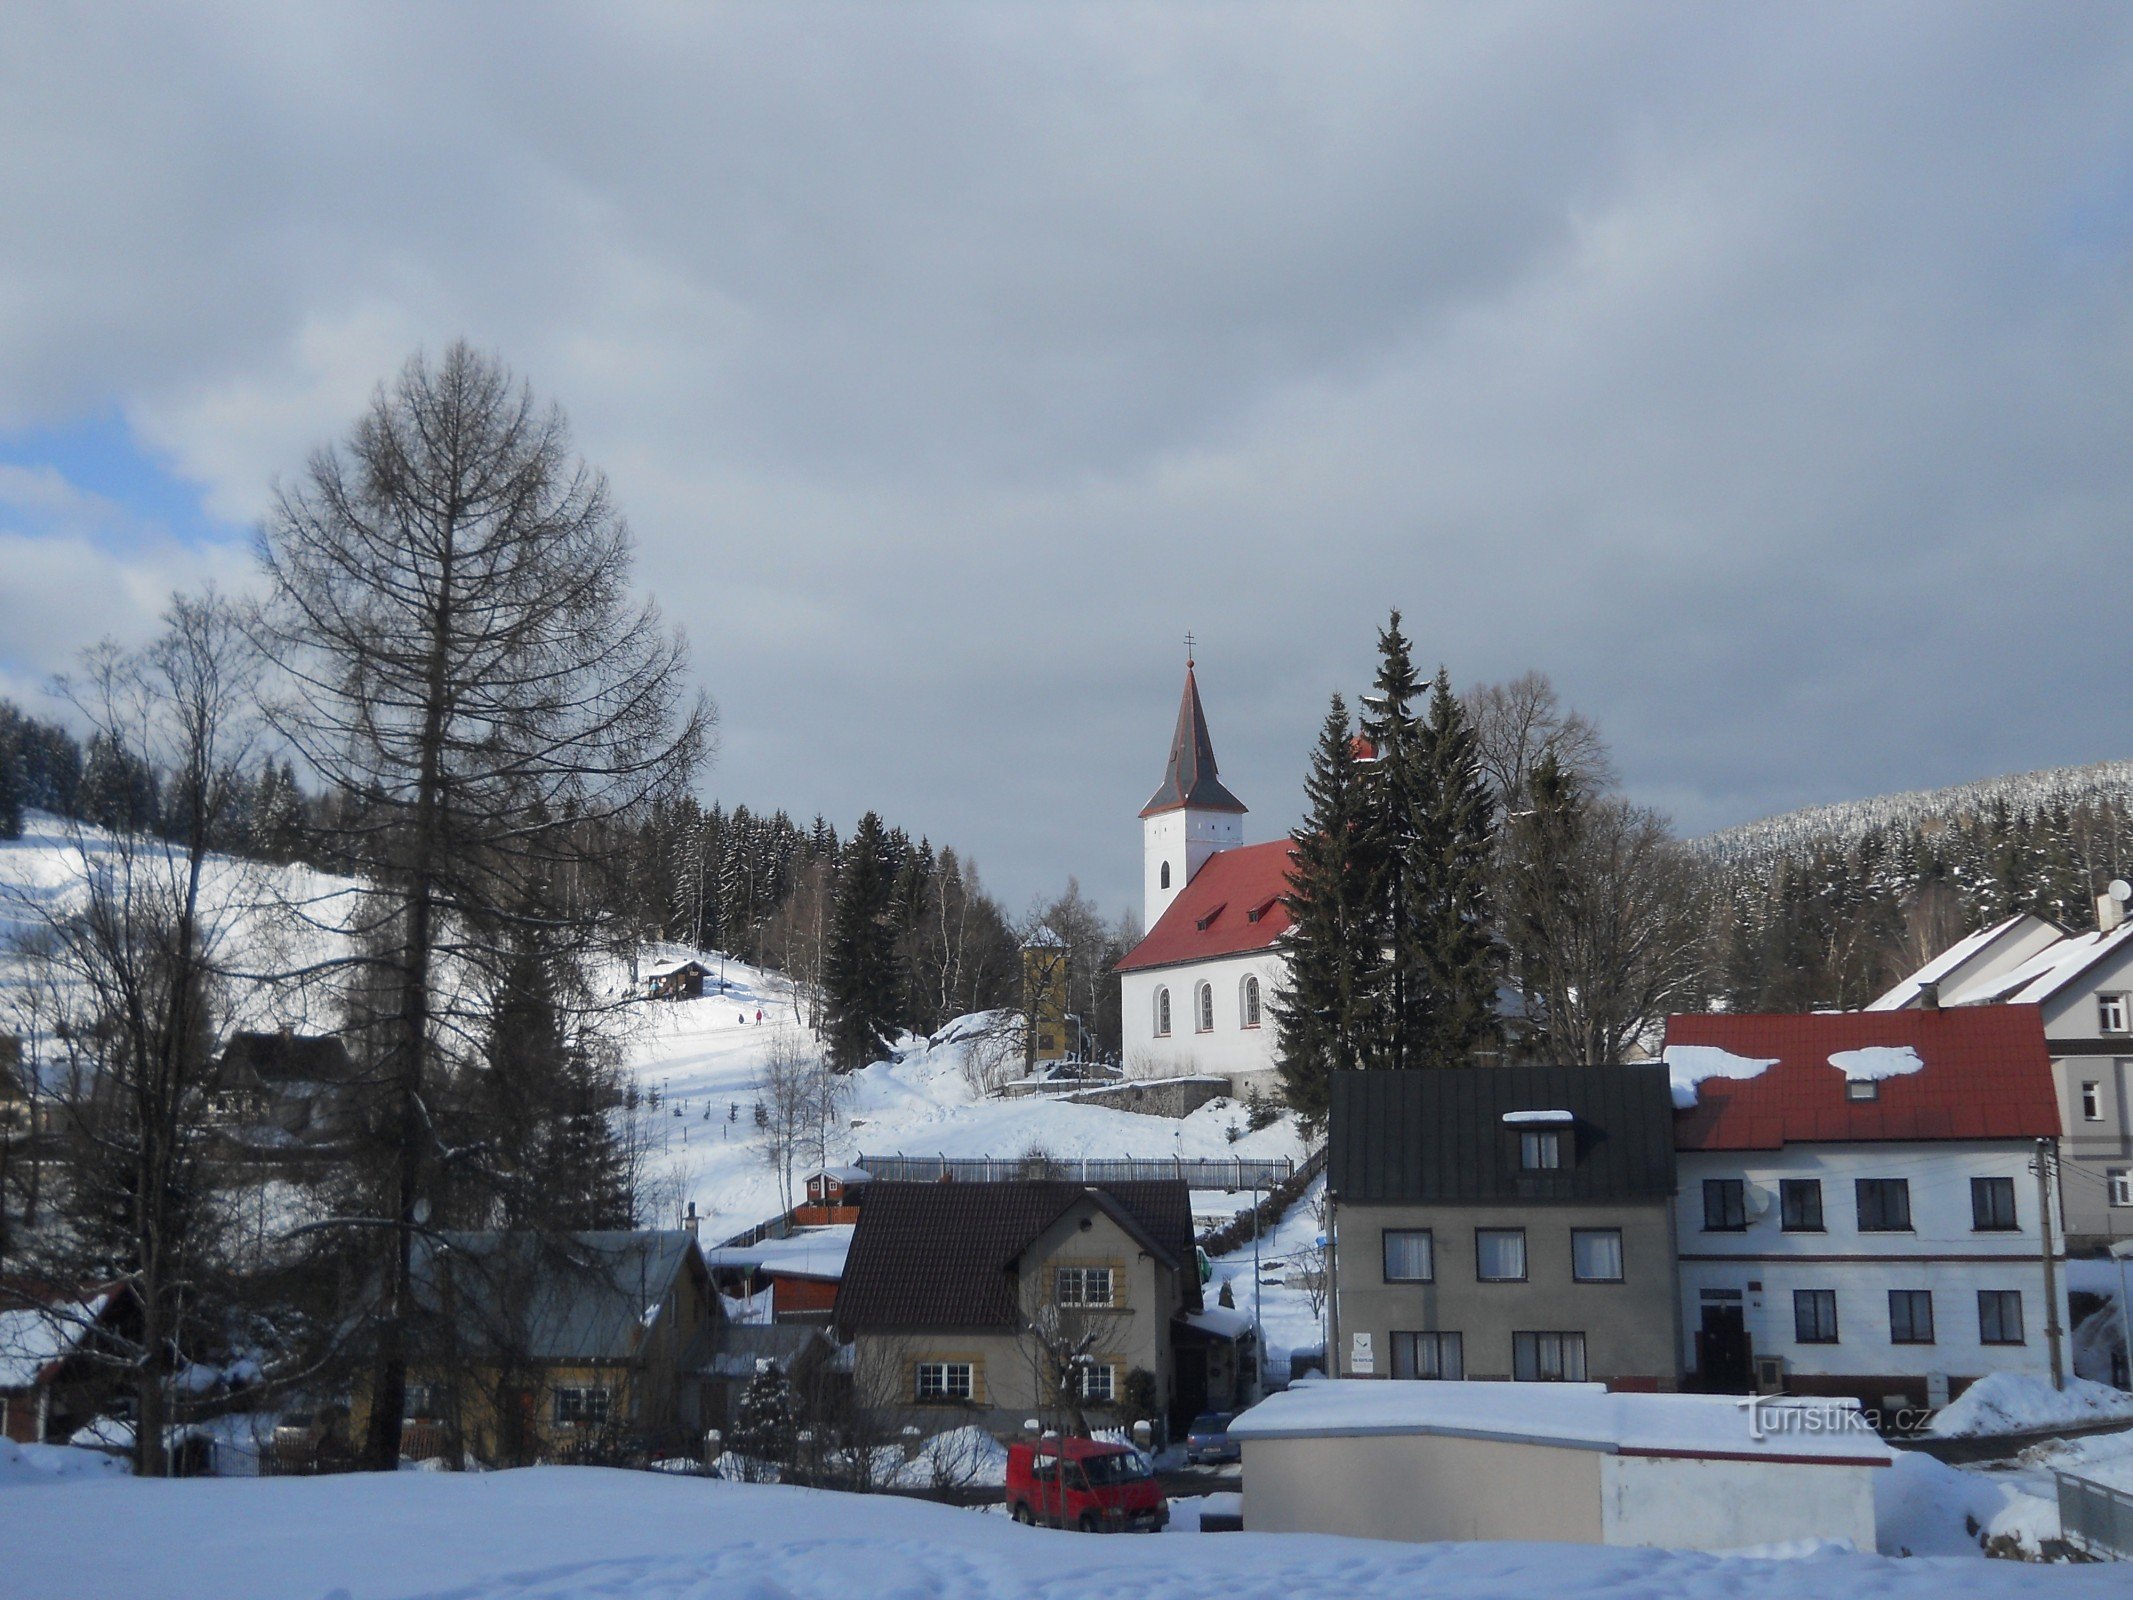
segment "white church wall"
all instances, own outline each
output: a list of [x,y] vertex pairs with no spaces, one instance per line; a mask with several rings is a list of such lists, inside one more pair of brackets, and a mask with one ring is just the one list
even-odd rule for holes
[[[1262,951],[1167,967],[1127,972],[1121,978],[1125,1073],[1132,1078],[1214,1075],[1229,1077],[1235,1094],[1243,1095],[1256,1085],[1264,1093],[1272,1092],[1278,1039],[1271,1004],[1286,967],[1278,952]],[[1255,1027],[1244,1024],[1242,1000],[1244,980],[1256,977],[1259,988],[1259,1024]],[[1195,997],[1203,982],[1212,989],[1213,1025],[1204,1031],[1196,1026]],[[1169,991],[1171,1027],[1167,1037],[1156,1032],[1157,993]]]

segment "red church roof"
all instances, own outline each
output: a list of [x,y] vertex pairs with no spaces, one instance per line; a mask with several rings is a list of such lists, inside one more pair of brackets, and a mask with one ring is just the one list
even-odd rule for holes
[[[1705,1077],[1696,1087],[1696,1104],[1676,1117],[1676,1146],[1683,1151],[1773,1149],[1790,1142],[2055,1138],[2062,1130],[2039,1006],[2007,1005],[1880,1012],[1674,1015],[1667,1020],[1666,1046],[1711,1046],[1738,1057],[1774,1062],[1753,1077]],[[1873,1099],[1849,1099],[1846,1070],[1830,1058],[1835,1053],[1893,1048],[1913,1051],[1923,1067],[1877,1078]],[[1678,1079],[1683,1063],[1669,1059]]]
[[1294,846],[1290,839],[1220,851],[1207,859],[1136,948],[1117,965],[1120,971],[1158,967],[1268,949],[1292,925],[1281,897],[1288,892],[1288,877]]

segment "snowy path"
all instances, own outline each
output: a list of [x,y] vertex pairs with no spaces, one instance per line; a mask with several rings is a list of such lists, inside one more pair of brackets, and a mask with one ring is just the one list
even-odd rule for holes
[[1108,1539],[1020,1528],[996,1516],[899,1501],[586,1469],[551,1468],[493,1474],[156,1483],[82,1481],[0,1491],[0,1542],[8,1600],[128,1600],[147,1594],[242,1600],[362,1600],[428,1595],[466,1600],[734,1600],[1156,1600],[1313,1600],[1428,1595],[1434,1600],[1617,1600],[1663,1595],[1688,1600],[1946,1600],[2089,1600],[2125,1594],[2124,1570],[1826,1555],[1788,1561],[1547,1545],[1407,1545],[1300,1536],[1190,1534]]

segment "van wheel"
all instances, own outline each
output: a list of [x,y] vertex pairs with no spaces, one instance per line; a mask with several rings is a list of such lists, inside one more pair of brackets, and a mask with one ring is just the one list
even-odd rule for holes
[[1083,1533],[1096,1533],[1099,1529],[1099,1521],[1093,1513],[1084,1513],[1078,1521],[1077,1526],[1078,1530]]
[[1019,1524],[1026,1526],[1033,1526],[1035,1522],[1034,1516],[1026,1502],[1018,1502],[1013,1506],[1011,1514],[1014,1521]]

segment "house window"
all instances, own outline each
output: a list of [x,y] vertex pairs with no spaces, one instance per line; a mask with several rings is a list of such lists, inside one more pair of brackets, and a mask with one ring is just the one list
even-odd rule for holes
[[1838,1331],[1836,1297],[1833,1290],[1796,1290],[1794,1294],[1795,1340],[1802,1344],[1838,1344]]
[[1926,1345],[1934,1344],[1935,1340],[1931,1291],[1922,1290],[1892,1290],[1888,1293],[1891,1343]]
[[2133,1169],[2115,1168],[2106,1170],[2108,1204],[2113,1207],[2133,1207]]
[[1561,1165],[1560,1133],[1554,1131],[1525,1131],[1520,1134],[1521,1167],[1525,1170],[1557,1170]]
[[1430,1282],[1434,1281],[1433,1238],[1430,1230],[1388,1230],[1382,1234],[1383,1272],[1385,1282]]
[[1399,1379],[1461,1381],[1464,1377],[1462,1334],[1456,1332],[1409,1332],[1395,1331],[1391,1334],[1392,1378]]
[[2101,1089],[2100,1083],[2096,1081],[2083,1081],[2081,1085],[2081,1108],[2083,1121],[2098,1122],[2103,1120]]
[[914,1370],[914,1397],[919,1402],[966,1402],[972,1400],[974,1390],[972,1362],[918,1362]]
[[1214,1023],[1214,1009],[1211,984],[1203,982],[1196,989],[1196,1031],[1204,1033],[1213,1031]]
[[1171,887],[1171,867],[1169,861],[1164,861],[1160,867],[1160,875],[1159,880],[1161,889],[1166,890]]
[[2019,1345],[2025,1342],[2023,1325],[2022,1298],[2019,1291],[1982,1290],[1978,1292],[1980,1343],[1998,1345]]
[[1707,1179],[1703,1181],[1704,1231],[1743,1231],[1746,1227],[1744,1179]]
[[1247,1029],[1260,1027],[1261,1020],[1260,984],[1256,976],[1248,976],[1243,980],[1241,992],[1241,1025]]
[[1912,1226],[1907,1179],[1861,1179],[1856,1181],[1856,1199],[1859,1231],[1910,1231]]
[[1878,1081],[1873,1079],[1848,1079],[1846,1083],[1846,1099],[1855,1102],[1870,1102],[1878,1099]]
[[1116,1303],[1114,1295],[1115,1286],[1113,1269],[1107,1266],[1061,1266],[1055,1270],[1055,1299],[1062,1306],[1109,1308]]
[[557,1387],[554,1392],[554,1420],[559,1426],[603,1427],[610,1417],[611,1391],[604,1387]]
[[2126,994],[2100,994],[2097,998],[2099,1031],[2105,1033],[2124,1033],[2128,1031],[2128,1007]]
[[1069,1369],[1069,1390],[1080,1401],[1108,1404],[1115,1398],[1115,1369],[1110,1363],[1088,1362],[1078,1364]]
[[1513,1332],[1514,1380],[1529,1382],[1582,1382],[1586,1380],[1585,1338],[1582,1332]]
[[1620,1228],[1602,1229],[1573,1229],[1571,1234],[1573,1277],[1577,1282],[1620,1282],[1624,1278],[1622,1237]]
[[1781,1227],[1786,1232],[1824,1232],[1821,1183],[1814,1179],[1787,1179],[1780,1182]]
[[2014,1231],[2018,1228],[2014,1179],[2010,1177],[1977,1177],[1970,1181],[1974,1231]]
[[1171,1032],[1171,1003],[1170,992],[1167,987],[1159,987],[1154,994],[1154,1024],[1156,1037],[1168,1037]]
[[448,1397],[445,1385],[434,1383],[409,1383],[405,1390],[403,1414],[406,1419],[436,1419],[444,1416]]
[[1476,1229],[1476,1259],[1478,1280],[1488,1282],[1522,1281],[1527,1277],[1524,1229]]

